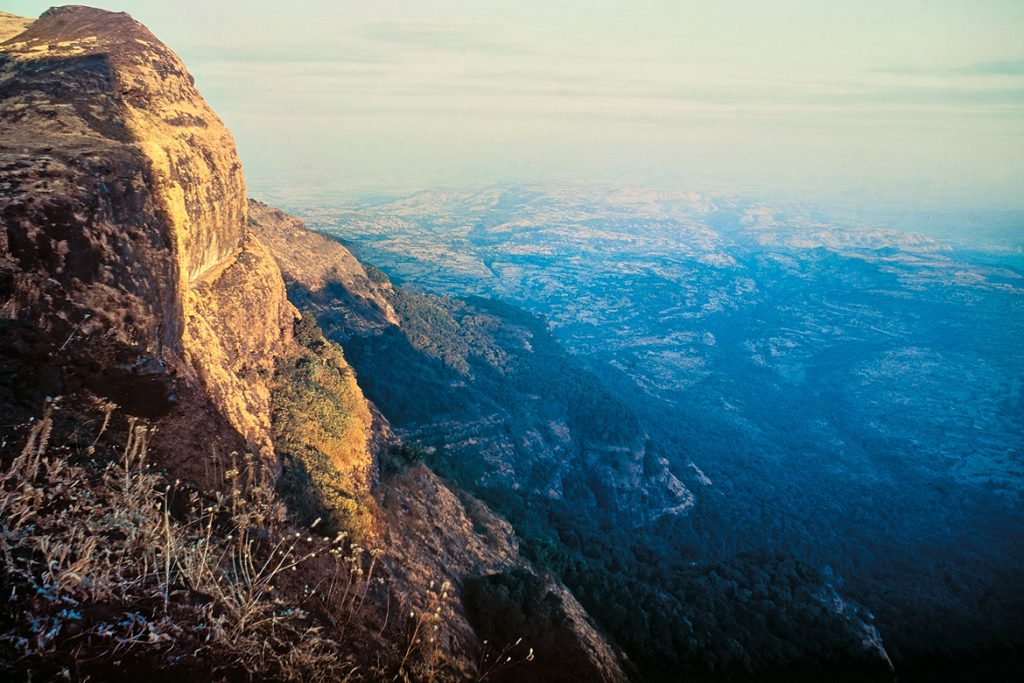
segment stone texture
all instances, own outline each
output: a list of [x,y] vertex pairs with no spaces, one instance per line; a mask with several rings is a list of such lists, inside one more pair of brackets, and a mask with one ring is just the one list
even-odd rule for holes
[[[69,338],[61,353],[97,360],[91,388],[105,394],[104,371],[115,365],[130,379],[137,375],[173,377],[178,385],[165,387],[165,395],[122,406],[127,412],[162,413],[159,404],[193,392],[195,385],[243,438],[244,446],[270,460],[268,389],[260,371],[272,367],[274,357],[288,341],[291,312],[276,263],[246,228],[247,200],[241,166],[231,135],[201,97],[179,58],[129,15],[71,6],[52,9],[0,46],[0,256],[4,271],[5,317],[31,324],[56,338]],[[134,392],[113,396],[123,404]]]

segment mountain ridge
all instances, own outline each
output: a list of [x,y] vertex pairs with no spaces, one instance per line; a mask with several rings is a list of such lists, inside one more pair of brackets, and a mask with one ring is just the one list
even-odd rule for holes
[[[353,629],[373,650],[351,652],[358,666],[391,668],[395,675],[460,680],[482,676],[487,645],[463,599],[462,584],[515,571],[554,606],[562,652],[538,650],[541,680],[569,680],[574,669],[605,680],[624,681],[623,654],[611,645],[564,587],[523,560],[510,527],[470,496],[455,491],[426,468],[409,461],[381,414],[366,400],[342,349],[326,340],[289,300],[282,271],[301,271],[319,285],[290,293],[299,303],[340,297],[346,302],[339,327],[367,333],[398,321],[380,282],[342,246],[305,231],[284,214],[248,201],[240,162],[231,134],[203,99],[181,60],[131,16],[78,6],[51,8],[32,23],[1,17],[10,36],[0,46],[0,290],[0,413],[7,424],[31,423],[44,407],[46,425],[60,405],[55,431],[84,453],[112,452],[102,439],[126,438],[125,453],[152,447],[153,463],[170,479],[164,494],[188,486],[193,500],[209,496],[222,506],[242,476],[253,486],[274,482],[300,538],[313,527],[343,534],[358,572],[374,570],[360,560],[365,547],[395,549],[380,559],[385,588],[363,588],[359,618],[381,622]],[[307,582],[282,582],[281,597],[302,604],[317,633],[343,633],[334,617],[309,608],[310,586],[333,581],[314,551],[303,566]],[[286,243],[324,252],[321,263],[274,258]],[[288,228],[261,239],[250,220],[250,210]],[[91,446],[80,442],[85,425],[97,424],[97,409],[103,425]],[[428,647],[405,629],[435,623]],[[19,604],[9,618],[33,619],[33,604]],[[430,614],[443,592],[446,622]],[[393,615],[392,602],[411,613],[410,619]],[[158,436],[138,442],[138,428]],[[128,603],[124,610],[150,610]]]

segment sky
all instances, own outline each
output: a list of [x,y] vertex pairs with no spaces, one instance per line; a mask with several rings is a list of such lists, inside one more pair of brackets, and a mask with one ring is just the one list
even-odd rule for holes
[[[201,90],[235,135],[253,193],[303,192],[344,197],[500,182],[598,182],[684,189],[725,189],[929,208],[960,207],[1024,208],[1024,1],[800,0],[694,2],[686,0],[585,1],[325,0],[274,2],[267,0],[97,0],[100,7],[128,11],[183,57]],[[1,0],[2,9],[31,17],[43,12],[53,1]]]

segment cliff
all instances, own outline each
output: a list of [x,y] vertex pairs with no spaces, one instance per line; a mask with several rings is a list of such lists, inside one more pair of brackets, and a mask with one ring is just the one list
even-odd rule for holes
[[[371,334],[398,323],[386,282],[361,265],[343,246],[306,231],[298,221],[248,198],[232,136],[202,98],[179,58],[129,15],[71,5],[49,10],[34,22],[0,14],[0,166],[0,418],[12,425],[46,409],[21,452],[9,453],[6,433],[0,451],[2,505],[25,519],[45,513],[50,535],[38,540],[31,526],[19,526],[4,542],[19,544],[1,568],[25,596],[46,585],[44,598],[26,598],[0,615],[12,634],[51,619],[68,638],[65,656],[88,677],[118,675],[100,652],[79,662],[79,633],[91,633],[99,641],[126,623],[106,616],[125,613],[150,630],[131,647],[144,651],[141,673],[180,671],[178,650],[208,652],[196,676],[219,670],[210,642],[224,643],[234,671],[251,679],[317,679],[350,663],[354,679],[372,680],[374,672],[417,679],[464,679],[486,675],[489,602],[467,603],[467,589],[503,576],[528,585],[547,611],[531,634],[555,633],[558,647],[544,652],[541,680],[571,680],[576,675],[625,681],[618,654],[563,585],[535,571],[522,556],[510,525],[409,458],[383,418],[366,399],[344,352],[288,301],[335,314],[329,321],[335,336]],[[52,634],[42,641],[18,640],[32,666],[59,661],[61,639]],[[247,611],[259,607],[273,626],[286,617],[291,629],[267,635],[245,629]],[[64,537],[68,573],[38,575],[37,567],[51,567],[52,540]],[[363,574],[375,570],[352,539],[382,551],[383,587]],[[46,450],[58,432],[78,459],[70,470]],[[102,553],[105,584],[88,573],[95,548],[120,543],[124,551]],[[272,580],[259,577],[277,555],[299,558]],[[52,595],[68,595],[79,623],[62,631],[68,608]],[[97,596],[90,586],[105,586],[122,574],[117,595]],[[416,636],[428,617],[438,631],[426,641]],[[39,477],[50,502],[26,494]],[[360,595],[332,592],[341,575]],[[84,507],[71,489],[89,489]],[[249,468],[246,452],[258,455],[258,468]],[[219,543],[216,558],[199,550]],[[151,444],[154,460],[142,465]]]
[[330,309],[334,314],[328,317],[317,315],[319,323],[329,330],[331,338],[344,340],[353,334],[377,332],[389,325],[397,325],[399,320],[387,296],[394,290],[386,278],[376,277],[340,243],[306,229],[302,221],[282,211],[255,200],[249,200],[249,225],[272,252],[286,281],[290,300],[302,309],[312,309],[316,314]]
[[[293,315],[275,262],[246,229],[247,203],[241,166],[230,134],[204,101],[179,58],[130,16],[75,6],[52,9],[0,47],[0,213],[5,304],[4,315],[65,344],[62,350],[77,368],[63,367],[49,394],[80,381],[131,409],[158,419],[185,437],[196,429],[178,429],[205,402],[234,429],[242,446],[272,462],[268,376],[276,358],[288,344]],[[177,415],[176,405],[189,401],[188,415]],[[54,361],[52,350],[38,349],[46,362]],[[92,369],[82,374],[83,358]]]

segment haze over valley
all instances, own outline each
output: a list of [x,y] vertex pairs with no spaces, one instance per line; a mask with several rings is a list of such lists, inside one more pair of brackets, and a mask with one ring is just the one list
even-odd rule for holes
[[0,14],[0,595],[0,678],[15,680],[546,682],[791,681],[1004,681],[1024,666],[1024,3],[986,2],[540,2],[126,1],[99,8],[10,0]]
[[[489,187],[472,192],[425,192],[399,200],[301,211],[313,228],[344,241],[364,260],[379,265],[397,283],[434,294],[502,299],[543,317],[557,339],[639,417],[644,432],[697,501],[679,511],[657,512],[648,524],[665,559],[692,566],[751,553],[780,553],[832,574],[846,592],[876,615],[884,641],[897,651],[964,641],[999,623],[1018,630],[1016,595],[1020,595],[1024,356],[1015,340],[1024,330],[1024,284],[1018,256],[1010,245],[967,248],[917,232],[845,225],[826,219],[819,210],[711,195],[576,187],[558,190]],[[368,393],[382,405],[407,390],[406,403],[417,404],[415,388],[369,384]],[[355,366],[377,367],[383,352],[372,345],[350,351]],[[432,443],[436,432],[416,418],[405,423],[410,438]],[[972,622],[971,633],[945,628]],[[535,494],[552,496],[545,483]]]

